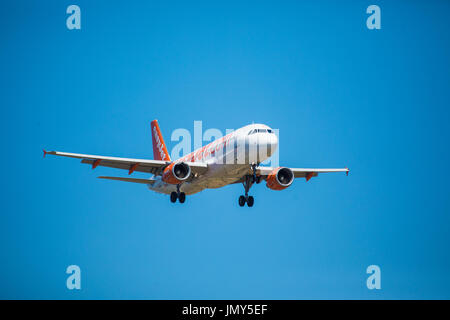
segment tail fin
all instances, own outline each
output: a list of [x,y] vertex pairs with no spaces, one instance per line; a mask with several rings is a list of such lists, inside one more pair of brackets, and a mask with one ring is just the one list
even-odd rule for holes
[[162,136],[158,123],[159,122],[155,119],[155,120],[151,121],[151,126],[152,138],[153,148],[154,160],[159,160],[170,161],[170,157],[169,155]]

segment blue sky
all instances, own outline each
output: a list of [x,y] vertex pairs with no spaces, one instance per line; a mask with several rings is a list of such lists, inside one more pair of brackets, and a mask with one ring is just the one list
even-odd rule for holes
[[[450,3],[446,1],[307,1],[303,2],[233,1],[221,2],[81,1],[11,1],[1,3],[0,31],[3,39],[0,54],[2,157],[0,298],[41,299],[411,299],[450,298],[450,244],[449,157],[449,21]],[[170,133],[177,128],[193,129],[194,119],[203,121],[203,128],[238,128],[254,121],[280,129],[280,164],[295,167],[350,167],[351,174],[325,174],[306,182],[301,178],[283,192],[271,191],[262,184],[250,189],[256,203],[253,208],[239,208],[237,198],[244,190],[239,184],[190,196],[184,205],[170,203],[168,197],[150,192],[145,186],[95,179],[100,175],[127,175],[119,170],[98,167],[94,170],[74,159],[42,158],[42,149],[152,159],[150,120],[158,119],[169,149],[176,144],[170,142]],[[81,266],[82,291],[69,291],[66,287],[66,266],[73,264]],[[71,31],[66,28],[66,7],[74,3],[81,7],[82,30]],[[365,269],[372,264],[380,265],[382,290],[367,290]],[[366,29],[366,7],[377,3],[381,9],[381,30]]]

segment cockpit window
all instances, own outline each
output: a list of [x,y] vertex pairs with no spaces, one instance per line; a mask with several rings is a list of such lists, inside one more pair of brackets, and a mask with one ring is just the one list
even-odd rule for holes
[[269,133],[273,133],[273,130],[269,129],[255,129],[251,130],[248,134],[249,135],[256,133],[263,133],[267,132]]

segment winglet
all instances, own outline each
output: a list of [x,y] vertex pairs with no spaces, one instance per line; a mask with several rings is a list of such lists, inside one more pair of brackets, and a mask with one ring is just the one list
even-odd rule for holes
[[346,174],[347,177],[349,173],[349,171],[350,171],[348,167],[344,167],[347,169]]
[[43,151],[43,158],[45,158],[45,157],[47,153],[47,152],[44,148]]

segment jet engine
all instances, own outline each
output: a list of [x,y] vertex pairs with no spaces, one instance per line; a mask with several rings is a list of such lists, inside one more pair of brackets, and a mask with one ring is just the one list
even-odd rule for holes
[[282,190],[286,188],[291,185],[294,179],[294,175],[291,169],[284,167],[278,167],[273,170],[268,176],[266,180],[266,183],[267,187],[273,190]]
[[163,172],[162,175],[162,181],[169,184],[178,184],[186,180],[190,177],[191,171],[190,167],[186,163],[182,162],[178,163],[173,163],[166,167]]

